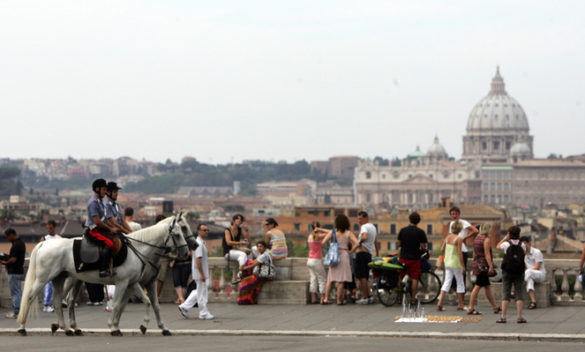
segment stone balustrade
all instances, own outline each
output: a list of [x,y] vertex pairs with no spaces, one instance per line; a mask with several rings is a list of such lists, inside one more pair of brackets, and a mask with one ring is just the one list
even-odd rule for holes
[[[545,259],[545,265],[547,272],[547,277],[544,284],[537,284],[537,291],[538,307],[544,307],[550,305],[575,306],[585,306],[583,284],[577,280],[579,260],[573,259]],[[259,302],[281,304],[302,304],[307,302],[309,274],[306,264],[307,258],[287,258],[274,262],[277,270],[276,280],[267,283],[263,289],[259,298]],[[209,261],[209,267],[212,279],[209,295],[210,302],[235,302],[237,297],[236,286],[231,286],[231,281],[237,272],[237,265],[233,261],[228,268],[228,261],[221,257],[211,257]],[[172,270],[168,270],[161,296],[161,302],[166,303],[174,302],[176,296],[172,279]],[[8,288],[6,270],[0,268],[0,304],[6,308],[10,307],[10,297]],[[501,283],[497,282],[501,279],[501,270],[498,269],[499,275],[492,279],[493,285],[493,292],[497,301],[501,300]],[[472,276],[469,270],[466,281],[467,293],[467,301],[472,287]],[[539,297],[539,292],[547,292],[548,297]],[[438,276],[443,279],[442,271],[437,270]],[[500,268],[501,260],[496,259],[496,265]],[[484,296],[480,293],[480,304]],[[430,259],[434,266],[436,259]],[[471,260],[468,261],[469,267],[471,267]]]

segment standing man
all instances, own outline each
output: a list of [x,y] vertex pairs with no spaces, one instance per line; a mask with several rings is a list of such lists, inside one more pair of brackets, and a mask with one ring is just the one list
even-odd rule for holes
[[520,236],[520,242],[525,246],[525,257],[524,257],[526,268],[524,276],[524,280],[526,284],[526,290],[531,301],[527,308],[530,309],[535,309],[537,305],[535,295],[534,284],[539,283],[544,281],[546,277],[546,271],[544,265],[544,260],[542,252],[538,249],[531,246],[531,240],[529,236]]
[[419,214],[416,212],[412,212],[409,216],[410,225],[400,230],[397,243],[400,250],[400,256],[399,261],[406,265],[406,269],[402,271],[400,275],[401,279],[404,275],[409,274],[412,280],[411,289],[411,305],[416,305],[416,294],[418,286],[418,280],[420,276],[421,266],[421,254],[422,250],[426,250],[428,241],[425,232],[417,226],[421,219]]
[[134,211],[132,207],[128,207],[124,209],[125,220],[126,222],[132,231],[133,232],[142,229],[141,225],[133,220]]
[[88,202],[87,208],[88,214],[87,223],[88,229],[87,236],[100,246],[103,248],[102,256],[100,261],[99,272],[99,277],[105,277],[110,276],[109,264],[113,243],[110,235],[118,230],[106,223],[106,211],[103,203],[103,199],[107,191],[107,182],[103,179],[96,179],[92,185],[93,195]]
[[[467,267],[468,254],[468,250],[465,244],[466,240],[474,236],[479,233],[478,229],[472,225],[467,221],[460,218],[461,210],[457,206],[453,206],[449,211],[450,216],[452,220],[449,225],[449,234],[453,233],[452,232],[452,226],[456,221],[460,221],[463,226],[463,230],[459,234],[459,236],[462,240],[462,249],[464,269]],[[466,271],[463,275],[464,287],[466,280]],[[451,286],[456,287],[456,278]]]
[[107,183],[107,190],[106,194],[107,196],[104,200],[104,204],[106,211],[106,219],[109,225],[115,228],[123,233],[128,234],[132,232],[131,228],[126,222],[119,205],[117,202],[118,192],[121,188],[117,186],[117,183],[111,181]]
[[525,249],[523,245],[520,241],[520,235],[521,229],[517,226],[511,226],[508,231],[507,235],[498,243],[497,248],[505,252],[501,263],[503,288],[502,297],[502,306],[501,317],[495,323],[506,323],[506,316],[511,296],[511,291],[513,285],[514,287],[517,312],[517,323],[527,323],[522,315],[523,303],[522,288],[526,266],[525,263]]
[[359,304],[370,304],[374,302],[369,285],[369,270],[368,263],[370,263],[372,259],[372,255],[375,251],[377,257],[379,253],[376,240],[377,235],[377,231],[374,225],[369,222],[369,218],[367,212],[361,210],[358,214],[358,222],[361,226],[360,232],[358,238],[358,245],[350,251],[350,254],[357,251],[354,268],[355,272],[355,277],[359,280],[362,297],[361,299],[355,302]]
[[6,266],[10,291],[12,299],[13,311],[6,314],[4,317],[14,319],[19,314],[22,295],[22,282],[24,279],[24,263],[26,248],[24,243],[18,236],[15,230],[11,228],[7,228],[4,233],[8,241],[10,241],[12,245],[9,254],[1,257],[0,263]]
[[212,320],[214,317],[207,308],[208,298],[208,286],[210,282],[208,264],[208,253],[205,242],[209,232],[207,225],[203,224],[199,224],[197,229],[198,237],[196,239],[198,246],[193,254],[192,261],[192,274],[196,284],[196,289],[191,291],[185,302],[179,305],[178,308],[182,316],[188,319],[188,310],[195,306],[197,303],[199,310],[199,319],[206,320]]
[[[43,312],[53,312],[54,310],[52,303],[52,299],[53,285],[51,280],[44,286],[43,305]],[[62,237],[56,233],[56,222],[53,220],[49,220],[47,223],[47,230],[48,234],[42,237],[40,241],[48,241],[58,239]]]

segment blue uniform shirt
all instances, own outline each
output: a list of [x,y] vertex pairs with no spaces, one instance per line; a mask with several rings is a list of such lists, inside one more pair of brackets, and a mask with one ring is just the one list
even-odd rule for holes
[[106,197],[104,201],[105,211],[106,215],[106,219],[108,219],[114,217],[117,223],[121,225],[122,223],[122,214],[121,210],[119,206],[116,202],[113,202],[110,198]]
[[90,199],[87,206],[88,215],[87,222],[87,226],[91,228],[95,225],[92,219],[93,216],[97,216],[101,219],[104,219],[105,212],[105,208],[104,205],[100,199],[94,194]]

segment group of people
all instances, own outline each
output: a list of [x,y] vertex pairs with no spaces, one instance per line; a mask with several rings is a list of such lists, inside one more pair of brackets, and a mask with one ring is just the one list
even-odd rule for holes
[[484,288],[486,297],[491,305],[495,314],[501,314],[496,323],[505,323],[510,300],[514,297],[516,301],[517,315],[517,323],[527,323],[522,314],[523,310],[523,288],[524,284],[530,299],[529,310],[537,307],[534,284],[545,280],[546,274],[542,252],[531,246],[531,239],[527,236],[520,237],[521,229],[517,226],[511,226],[506,235],[495,247],[504,252],[501,270],[502,274],[503,288],[501,305],[496,304],[490,285],[490,277],[496,276],[496,269],[493,259],[490,235],[493,227],[488,223],[482,224],[479,230],[464,220],[460,219],[460,209],[456,206],[450,210],[451,221],[448,234],[443,243],[442,248],[445,277],[437,305],[437,310],[444,310],[443,304],[446,293],[450,290],[452,283],[456,282],[457,310],[464,310],[465,278],[467,263],[467,249],[464,244],[466,240],[475,236],[473,240],[473,255],[472,270],[476,278],[467,308],[467,315],[482,315],[475,308],[479,291]]

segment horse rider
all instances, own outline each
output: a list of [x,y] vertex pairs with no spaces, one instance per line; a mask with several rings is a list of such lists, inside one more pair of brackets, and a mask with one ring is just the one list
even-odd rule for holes
[[87,209],[88,213],[87,224],[88,228],[86,235],[92,240],[103,248],[102,256],[99,265],[99,277],[105,277],[110,276],[109,264],[111,256],[111,251],[113,247],[112,236],[113,233],[117,232],[117,229],[106,223],[106,212],[103,199],[107,191],[107,185],[106,180],[100,178],[95,180],[92,185],[92,188],[94,193],[88,202]]
[[132,233],[132,230],[125,220],[124,215],[117,201],[118,195],[118,191],[123,188],[118,187],[116,182],[111,181],[107,183],[107,187],[106,198],[104,198],[104,204],[106,211],[106,220],[109,225],[117,229],[116,232],[120,231],[126,234]]

